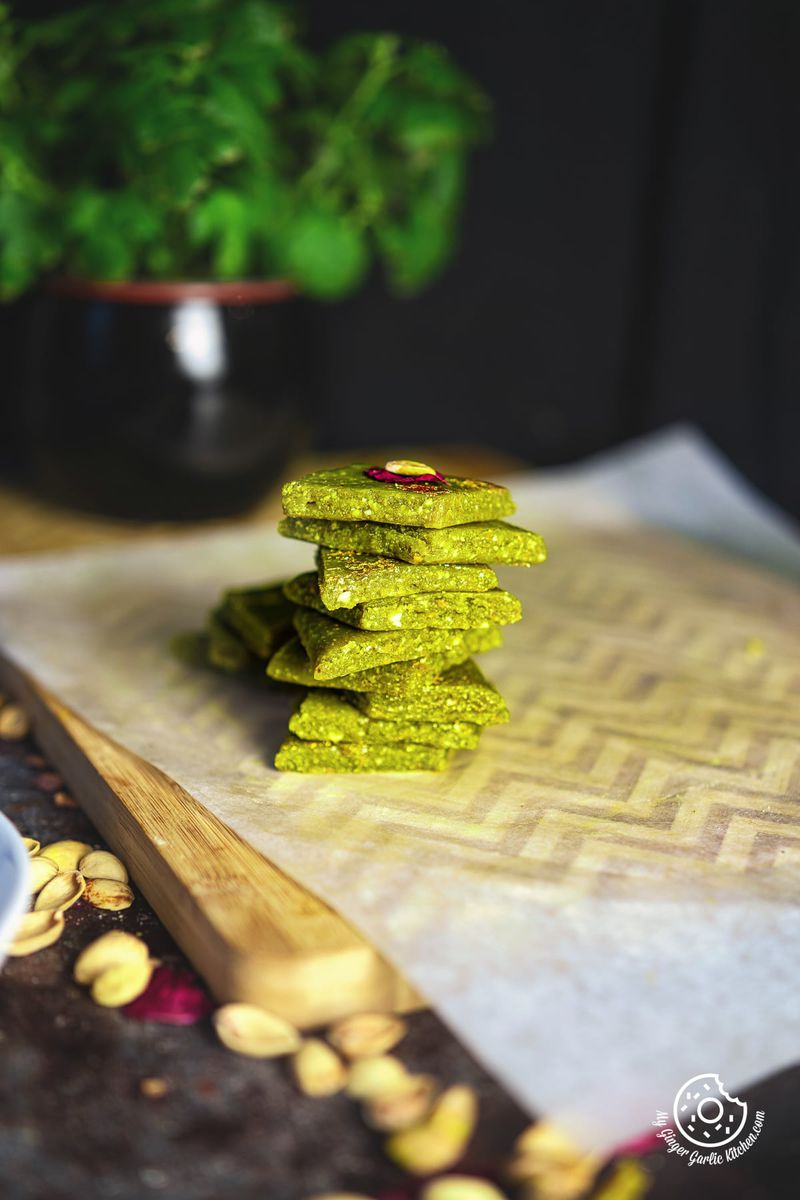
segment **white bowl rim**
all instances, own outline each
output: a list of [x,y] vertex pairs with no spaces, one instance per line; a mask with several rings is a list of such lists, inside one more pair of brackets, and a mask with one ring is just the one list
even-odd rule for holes
[[27,906],[28,855],[20,834],[12,823],[4,814],[0,812],[0,846],[9,852],[13,875],[11,883],[10,893],[0,908],[0,964],[2,964],[8,945],[11,941]]

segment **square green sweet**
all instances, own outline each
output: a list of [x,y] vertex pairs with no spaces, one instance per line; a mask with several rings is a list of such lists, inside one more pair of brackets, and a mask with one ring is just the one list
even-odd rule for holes
[[290,735],[281,745],[275,757],[275,769],[286,772],[317,773],[375,773],[421,771],[439,771],[445,769],[454,751],[441,747],[410,743],[383,744],[372,742],[367,743],[311,741],[305,741]]
[[228,627],[223,617],[223,608],[217,608],[210,613],[206,623],[207,645],[207,658],[208,664],[220,670],[232,673],[239,673],[248,670],[255,660],[239,635]]
[[374,692],[355,695],[355,702],[361,711],[372,717],[384,720],[463,721],[481,725],[506,723],[509,719],[508,709],[499,692],[486,678],[471,658],[460,665],[449,668],[440,676],[430,681],[424,686],[405,696]]
[[293,605],[284,596],[282,583],[272,585],[230,590],[224,594],[222,606],[218,611],[223,622],[241,638],[249,650],[262,659],[269,657],[293,632],[292,621]]
[[299,480],[285,483],[282,492],[284,514],[293,517],[316,517],[333,520],[378,522],[432,528],[440,528],[503,517],[513,512],[516,508],[506,487],[486,481],[447,476],[442,482],[428,483],[383,482],[367,477],[367,465],[356,464],[311,473]]
[[336,688],[364,692],[378,692],[401,696],[425,686],[449,667],[465,660],[472,654],[492,649],[502,644],[502,636],[498,628],[467,632],[458,650],[448,654],[429,655],[418,659],[370,668],[327,680],[315,679],[308,656],[298,637],[292,638],[275,652],[266,668],[268,677],[280,682],[310,687]]
[[519,599],[499,588],[479,593],[434,592],[383,600],[328,611],[321,600],[316,572],[309,572],[299,576],[284,586],[284,593],[294,604],[313,609],[355,628],[372,631],[386,631],[414,629],[457,630],[486,628],[492,625],[506,625],[520,620],[522,613]]
[[384,556],[320,547],[317,553],[319,596],[327,609],[352,608],[358,604],[371,603],[382,599],[434,592],[481,592],[496,587],[498,583],[494,570],[484,564],[411,564]]
[[537,534],[500,520],[475,522],[442,529],[426,529],[364,521],[345,521],[310,518],[284,517],[277,528],[283,536],[314,543],[328,548],[389,557],[413,564],[483,564],[492,563],[531,566],[546,560],[546,548],[543,539]]
[[465,632],[455,630],[409,630],[393,632],[378,632],[356,629],[310,609],[297,608],[294,615],[294,625],[310,660],[315,681],[329,679],[372,667],[419,658],[432,653],[457,653],[464,646]]
[[474,749],[478,745],[481,729],[478,725],[465,722],[432,722],[409,720],[384,720],[374,719],[359,711],[351,699],[343,692],[313,688],[301,701],[289,722],[289,731],[303,740],[335,742],[387,743],[408,742],[457,749]]

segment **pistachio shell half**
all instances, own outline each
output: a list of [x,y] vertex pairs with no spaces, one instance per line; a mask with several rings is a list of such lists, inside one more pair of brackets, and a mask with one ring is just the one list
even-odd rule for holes
[[282,1056],[294,1053],[301,1047],[301,1037],[297,1030],[283,1019],[255,1005],[244,1003],[229,1003],[216,1010],[212,1018],[219,1039],[227,1048],[241,1054],[258,1058],[268,1058]]

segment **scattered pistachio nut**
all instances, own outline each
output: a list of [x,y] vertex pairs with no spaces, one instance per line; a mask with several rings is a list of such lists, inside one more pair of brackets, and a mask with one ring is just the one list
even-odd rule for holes
[[24,837],[22,840],[27,852],[30,857],[33,857],[39,854],[41,847],[41,843],[37,840],[32,838]]
[[460,1160],[472,1135],[477,1117],[477,1099],[474,1089],[466,1085],[454,1085],[444,1092],[425,1121],[415,1127],[395,1133],[387,1140],[386,1151],[390,1158],[410,1173],[425,1175],[447,1170]]
[[222,1006],[214,1014],[212,1019],[219,1039],[230,1050],[250,1057],[263,1058],[279,1057],[295,1053],[300,1047],[302,1039],[298,1031],[284,1019],[253,1004],[233,1002]]
[[58,874],[58,868],[55,863],[40,856],[29,857],[29,883],[28,890],[30,895],[35,895],[52,879]]
[[121,962],[109,967],[94,978],[91,985],[91,998],[99,1005],[106,1007],[121,1007],[133,1001],[145,991],[149,983],[155,964],[151,960]]
[[72,795],[65,791],[59,790],[54,793],[52,798],[55,806],[67,809],[78,809],[79,805]]
[[493,1184],[485,1180],[471,1176],[461,1175],[448,1175],[439,1178],[427,1184],[421,1192],[420,1200],[505,1200],[503,1193]]
[[27,715],[20,705],[12,703],[0,708],[0,740],[20,740],[27,736],[30,730],[30,723]]
[[81,859],[87,855],[92,849],[90,845],[81,841],[69,840],[62,840],[45,846],[40,851],[41,855],[56,863],[60,871],[64,872],[76,870]]
[[409,1129],[421,1123],[430,1112],[436,1089],[436,1081],[433,1076],[425,1075],[413,1076],[409,1075],[405,1085],[387,1093],[371,1098],[365,1105],[365,1121],[374,1129],[384,1132],[392,1132]]
[[595,1156],[585,1154],[560,1128],[549,1122],[543,1121],[529,1126],[518,1138],[515,1144],[515,1156],[508,1169],[509,1178],[523,1183],[526,1200],[571,1200],[584,1194],[590,1187],[601,1165],[600,1160]]
[[60,937],[64,927],[64,912],[49,910],[25,914],[21,921],[15,937],[8,949],[9,957],[19,957],[29,955],[54,943]]
[[583,1200],[591,1188],[600,1166],[595,1158],[569,1166],[555,1166],[545,1169],[535,1176],[523,1179],[520,1194],[521,1200]]
[[129,878],[127,870],[121,860],[111,853],[104,850],[93,850],[82,858],[77,867],[87,879],[117,880],[127,884]]
[[349,1059],[357,1059],[382,1055],[393,1048],[405,1035],[407,1026],[403,1020],[391,1013],[367,1012],[346,1017],[335,1022],[327,1031],[328,1040]]
[[95,907],[111,911],[120,911],[130,907],[134,899],[134,893],[127,883],[115,879],[91,878],[86,883],[85,898]]
[[317,1097],[332,1095],[341,1091],[347,1083],[348,1069],[339,1056],[328,1044],[318,1038],[310,1038],[305,1040],[293,1056],[291,1064],[292,1073],[297,1085],[304,1094]]
[[350,1098],[360,1100],[368,1100],[391,1093],[403,1087],[409,1077],[405,1065],[398,1059],[390,1054],[371,1058],[359,1059],[352,1063],[346,1091]]
[[517,1137],[514,1147],[515,1154],[538,1160],[544,1165],[558,1164],[563,1165],[572,1165],[584,1156],[575,1142],[558,1127],[549,1121],[538,1121],[529,1126]]
[[47,910],[64,911],[73,905],[83,894],[87,884],[79,871],[61,871],[42,887],[37,896],[34,906],[35,911]]
[[433,475],[437,474],[437,470],[427,464],[418,461],[410,460],[391,460],[385,463],[384,470],[394,474],[409,476],[415,476],[427,474]]
[[651,1191],[654,1176],[635,1158],[622,1158],[615,1163],[610,1175],[594,1194],[595,1200],[641,1200]]
[[73,977],[76,982],[82,985],[89,985],[103,972],[113,966],[134,962],[142,963],[148,961],[149,953],[146,943],[133,935],[120,930],[112,930],[98,938],[83,949],[74,964]]
[[170,1090],[169,1085],[165,1079],[158,1077],[146,1077],[140,1080],[139,1089],[141,1094],[147,1098],[156,1099],[160,1098],[167,1094]]

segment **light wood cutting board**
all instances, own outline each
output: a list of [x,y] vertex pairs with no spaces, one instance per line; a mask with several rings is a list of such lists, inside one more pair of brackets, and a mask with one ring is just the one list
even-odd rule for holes
[[350,1013],[368,1010],[406,1011],[424,1006],[421,997],[340,915],[269,862],[166,775],[100,733],[0,656],[0,682],[5,690],[18,696],[32,716],[35,735],[106,842],[127,863],[133,880],[219,1001],[239,1000],[257,1003],[307,1029]]

